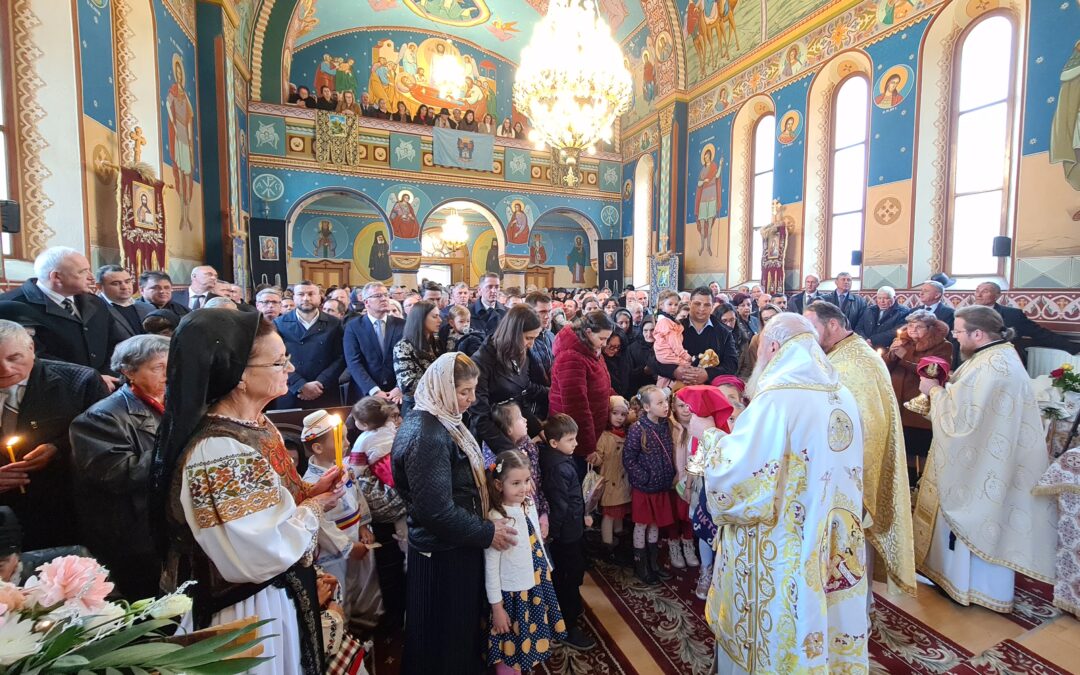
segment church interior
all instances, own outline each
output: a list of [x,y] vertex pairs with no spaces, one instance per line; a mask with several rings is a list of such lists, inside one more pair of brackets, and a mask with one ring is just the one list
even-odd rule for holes
[[[616,298],[631,289],[688,291],[708,285],[731,296],[756,285],[789,302],[810,275],[829,293],[843,274],[871,305],[879,288],[895,288],[895,303],[915,309],[924,280],[944,279],[944,300],[956,308],[975,304],[978,286],[991,281],[1003,291],[999,302],[1058,335],[1080,339],[1080,1],[1066,0],[259,0],[7,0],[0,11],[0,213],[3,217],[1,287],[14,290],[35,275],[34,259],[52,246],[72,247],[94,268],[119,264],[133,275],[163,269],[181,289],[198,266],[211,265],[252,304],[257,288],[311,281],[324,288],[371,284],[417,289],[426,281],[475,287],[494,272],[505,289],[606,289]],[[956,602],[921,574],[914,597],[882,579],[874,581],[868,652],[872,673],[1080,673],[1080,617],[1054,604],[1052,583],[1018,576],[1015,606],[1008,613]],[[684,674],[714,672],[715,638],[688,574],[648,587],[622,568],[597,559],[584,576],[584,623],[599,647],[588,651],[558,650],[536,673]],[[587,56],[541,37],[580,31],[554,22],[583,20],[567,6],[581,4],[598,35]],[[374,675],[399,673],[401,640],[375,640],[367,667]],[[543,91],[543,74],[563,70],[589,80],[591,96],[553,102],[568,76]],[[1060,351],[1030,349],[1025,366],[1033,378],[1080,359]],[[1049,434],[1068,435],[1068,423],[1055,423]]]

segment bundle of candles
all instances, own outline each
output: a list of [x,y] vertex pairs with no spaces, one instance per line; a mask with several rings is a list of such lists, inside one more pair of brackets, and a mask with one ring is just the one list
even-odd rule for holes
[[[20,437],[16,436],[8,437],[5,442],[7,452],[10,463],[13,464],[17,461],[14,448],[20,441]],[[20,493],[25,494],[26,492],[25,487],[20,486]]]
[[328,417],[332,425],[332,430],[335,453],[335,465],[344,470],[344,425],[340,415],[333,414]]

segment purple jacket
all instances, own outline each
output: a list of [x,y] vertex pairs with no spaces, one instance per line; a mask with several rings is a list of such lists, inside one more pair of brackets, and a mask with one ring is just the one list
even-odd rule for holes
[[629,483],[633,489],[647,493],[657,493],[666,491],[672,488],[676,474],[674,463],[674,444],[669,423],[666,419],[657,424],[650,421],[647,416],[643,416],[628,429],[623,450],[623,462]]

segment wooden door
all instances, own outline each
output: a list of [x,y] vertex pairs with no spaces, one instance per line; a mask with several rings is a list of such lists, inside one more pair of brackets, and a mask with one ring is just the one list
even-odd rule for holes
[[331,286],[338,286],[351,285],[349,281],[349,270],[352,263],[347,260],[324,260],[315,261],[301,260],[302,275],[304,279],[309,280],[325,289]]
[[527,268],[525,276],[526,287],[533,285],[539,288],[545,288],[550,290],[554,284],[554,267],[535,266]]

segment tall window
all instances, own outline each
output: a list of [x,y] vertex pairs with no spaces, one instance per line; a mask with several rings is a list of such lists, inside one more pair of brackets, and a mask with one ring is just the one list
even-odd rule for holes
[[[0,200],[12,199],[14,181],[10,173],[14,168],[14,153],[15,141],[11,125],[13,121],[13,98],[9,81],[10,47],[10,35],[7,13],[0,17]],[[18,255],[16,235],[4,233],[0,235],[0,249],[5,257],[12,257]]]
[[753,131],[753,147],[752,180],[750,202],[752,209],[751,215],[750,248],[750,261],[748,273],[752,279],[760,276],[763,245],[760,230],[771,224],[775,160],[774,145],[776,119],[773,113],[759,119]]
[[851,251],[861,249],[865,207],[869,90],[868,79],[862,76],[854,76],[845,80],[837,91],[834,108],[834,124],[831,151],[829,241],[829,274],[834,278],[839,272],[850,271],[856,278],[861,274],[851,264]]
[[954,275],[1000,274],[999,260],[992,256],[992,238],[1006,232],[1013,118],[1015,40],[1013,23],[1002,15],[991,15],[972,26],[959,43],[952,125],[950,207],[951,244],[949,255],[949,270]]
[[652,156],[647,154],[640,158],[635,171],[633,213],[633,269],[632,273],[633,283],[636,288],[641,288],[649,284],[649,274],[648,263],[650,254],[652,222],[653,200],[652,192],[654,168]]

